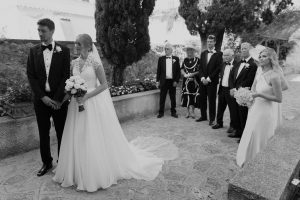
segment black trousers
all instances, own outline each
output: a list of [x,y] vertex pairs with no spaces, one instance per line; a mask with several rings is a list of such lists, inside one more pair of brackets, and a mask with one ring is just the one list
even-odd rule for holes
[[230,115],[230,127],[236,128],[235,127],[237,126],[233,123],[235,122],[232,120],[234,116],[233,113],[233,104],[235,100],[233,98],[230,94],[230,91],[229,87],[226,87],[220,86],[218,94],[218,101],[217,118],[217,122],[219,125],[223,125],[223,119],[224,113],[226,109],[227,105],[228,106]]
[[234,99],[233,108],[233,120],[232,118],[236,131],[236,135],[240,136],[241,137],[243,133],[247,119],[248,112],[248,108],[244,106],[239,106],[237,102]]
[[169,92],[170,99],[171,103],[171,113],[174,114],[176,113],[176,87],[173,87],[173,84],[174,80],[172,79],[166,79],[163,85],[160,85],[160,103],[159,114],[164,114],[165,104],[166,97],[168,92]]
[[53,159],[52,159],[50,147],[50,133],[51,123],[50,118],[52,117],[54,123],[58,144],[58,156],[59,154],[61,141],[63,133],[66,118],[67,114],[68,104],[65,102],[59,110],[55,110],[50,107],[45,105],[41,100],[38,100],[34,103],[34,107],[36,115],[39,133],[40,143],[40,152],[42,160],[43,163],[47,165],[51,164]]
[[202,82],[200,85],[200,103],[201,117],[207,119],[207,101],[208,99],[209,107],[209,119],[210,121],[214,121],[216,116],[216,106],[217,88],[217,83],[209,83],[208,85],[204,85]]

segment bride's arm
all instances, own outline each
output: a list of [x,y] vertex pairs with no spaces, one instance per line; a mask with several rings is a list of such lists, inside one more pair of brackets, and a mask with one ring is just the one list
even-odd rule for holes
[[256,92],[256,84],[257,82],[256,77],[252,85],[251,90],[252,92]]
[[261,97],[270,101],[272,101],[280,103],[282,102],[282,94],[281,79],[279,75],[274,73],[270,80],[272,87],[273,90],[273,94],[257,93],[256,95],[259,97]]
[[102,92],[108,88],[108,86],[106,78],[104,69],[102,63],[97,63],[95,67],[95,71],[98,81],[99,79],[100,84],[101,85],[96,88],[96,89],[89,93],[87,93],[85,98],[88,99],[97,95]]

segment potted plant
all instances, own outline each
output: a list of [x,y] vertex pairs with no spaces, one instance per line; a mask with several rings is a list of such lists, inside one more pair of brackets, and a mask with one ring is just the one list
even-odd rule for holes
[[34,110],[32,102],[32,95],[30,86],[26,77],[25,74],[19,71],[20,72],[15,72],[14,76],[11,76],[5,80],[7,80],[7,88],[3,101],[3,107],[6,114],[15,119],[26,117],[34,115]]

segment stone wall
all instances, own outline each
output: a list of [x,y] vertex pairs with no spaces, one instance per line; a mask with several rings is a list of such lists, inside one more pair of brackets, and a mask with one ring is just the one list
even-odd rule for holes
[[[33,117],[29,117],[15,120],[8,117],[0,117],[0,159],[16,154],[29,151],[39,147],[39,136],[36,121],[36,116],[31,116]],[[113,101],[119,121],[122,122],[135,118],[139,118],[148,115],[154,115],[158,112],[159,104],[159,90],[153,90],[149,91],[116,97],[112,97]],[[53,126],[51,129],[51,142],[52,144],[56,143],[54,128]],[[177,94],[177,103],[179,106],[180,100],[180,90],[178,87]],[[170,109],[170,102],[168,97],[166,100],[166,109]]]

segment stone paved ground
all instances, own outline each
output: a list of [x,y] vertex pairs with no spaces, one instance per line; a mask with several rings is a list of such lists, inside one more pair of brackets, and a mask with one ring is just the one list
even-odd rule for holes
[[[158,119],[154,116],[135,120],[122,124],[122,126],[128,139],[130,140],[138,136],[159,136],[173,140],[175,144],[179,147],[179,157],[175,160],[169,161],[164,165],[163,170],[155,180],[150,182],[133,180],[120,180],[117,185],[105,190],[100,190],[94,193],[76,192],[74,188],[62,188],[51,180],[53,172],[40,178],[35,175],[41,165],[39,151],[35,150],[27,153],[2,160],[0,160],[0,200],[82,200],[86,199],[101,200],[189,200],[227,200],[227,188],[228,182],[237,172],[238,168],[235,163],[235,155],[238,145],[235,139],[228,138],[226,132],[226,128],[217,131],[213,130],[209,127],[207,122],[203,123],[197,123],[193,120],[184,118],[184,109],[179,109],[180,119],[174,119],[167,115],[163,119]],[[289,91],[285,92],[284,114],[287,124],[296,126],[298,125],[292,123],[295,119],[299,118],[299,113],[300,83],[292,82]],[[225,120],[225,124],[228,124],[228,116],[226,112]],[[52,148],[54,153],[56,148],[54,145]]]

